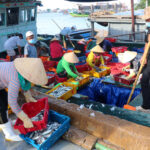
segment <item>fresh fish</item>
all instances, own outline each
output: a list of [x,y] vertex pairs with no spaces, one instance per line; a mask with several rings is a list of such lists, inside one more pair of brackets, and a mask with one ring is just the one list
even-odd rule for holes
[[79,81],[85,78],[80,76],[78,79],[76,77],[75,81]]
[[36,143],[41,145],[45,140],[51,136],[53,132],[57,130],[60,126],[60,125],[62,125],[57,122],[53,122],[49,121],[47,125],[47,128],[39,131],[35,131],[30,134],[29,137],[31,139],[35,141]]
[[97,70],[97,72],[101,72],[107,70],[105,69],[99,69],[101,70]]
[[33,121],[39,121],[43,119],[44,114],[44,110],[41,110],[41,112],[35,116],[30,119]]
[[62,85],[55,90],[49,94],[49,95],[57,98],[61,96],[66,93],[66,92],[71,90],[73,88],[71,87],[67,87]]
[[125,75],[121,75],[118,77],[125,79],[126,79],[127,76]]

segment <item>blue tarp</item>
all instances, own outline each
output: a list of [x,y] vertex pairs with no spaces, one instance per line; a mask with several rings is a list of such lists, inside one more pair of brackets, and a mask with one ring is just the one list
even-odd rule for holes
[[[85,95],[89,97],[89,100],[104,103],[115,106],[122,107],[123,107],[124,104],[126,104],[131,91],[131,89],[129,88],[122,87],[118,87],[115,85],[110,84],[106,84],[102,83],[102,78],[100,79],[96,78],[98,79],[94,79],[92,83],[91,83],[83,89],[82,89],[77,93]],[[136,89],[132,97],[133,100],[139,93],[140,93],[141,89]]]
[[132,51],[136,51],[138,53],[143,53],[144,51],[144,47],[142,48],[133,47],[132,50]]

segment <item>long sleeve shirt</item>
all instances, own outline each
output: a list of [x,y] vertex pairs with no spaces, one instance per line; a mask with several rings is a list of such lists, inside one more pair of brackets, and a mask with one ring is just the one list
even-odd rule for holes
[[18,75],[13,62],[3,62],[5,63],[0,63],[0,89],[3,89],[8,88],[8,103],[12,109],[14,113],[18,114],[21,110],[20,106],[18,105],[17,100],[19,92],[20,84],[18,77]]
[[87,63],[92,67],[93,67],[98,63],[100,62],[103,66],[104,64],[104,60],[102,54],[99,59],[95,58],[94,53],[92,52],[90,52],[86,60]]
[[[74,78],[76,78],[78,75],[73,72],[77,72],[77,70],[74,64],[67,62],[63,57],[59,62],[57,66],[57,72],[58,74],[62,72],[66,71],[68,75]],[[70,67],[74,68],[73,69],[73,71],[72,71]]]

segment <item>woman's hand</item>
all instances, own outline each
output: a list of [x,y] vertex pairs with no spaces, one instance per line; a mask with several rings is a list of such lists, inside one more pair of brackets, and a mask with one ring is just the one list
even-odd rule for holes
[[36,101],[32,96],[30,90],[26,92],[24,92],[25,99],[27,103],[30,102],[36,102]]
[[20,120],[22,120],[25,128],[32,128],[33,126],[33,124],[31,120],[27,115],[28,114],[26,114],[22,111],[17,114],[17,115]]

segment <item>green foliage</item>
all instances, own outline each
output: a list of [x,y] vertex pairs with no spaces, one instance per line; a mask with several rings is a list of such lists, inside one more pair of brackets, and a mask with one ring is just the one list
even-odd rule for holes
[[[140,1],[135,7],[136,11],[138,9],[144,9],[146,6],[146,0],[140,0]],[[150,0],[148,0],[148,6],[150,6]]]

